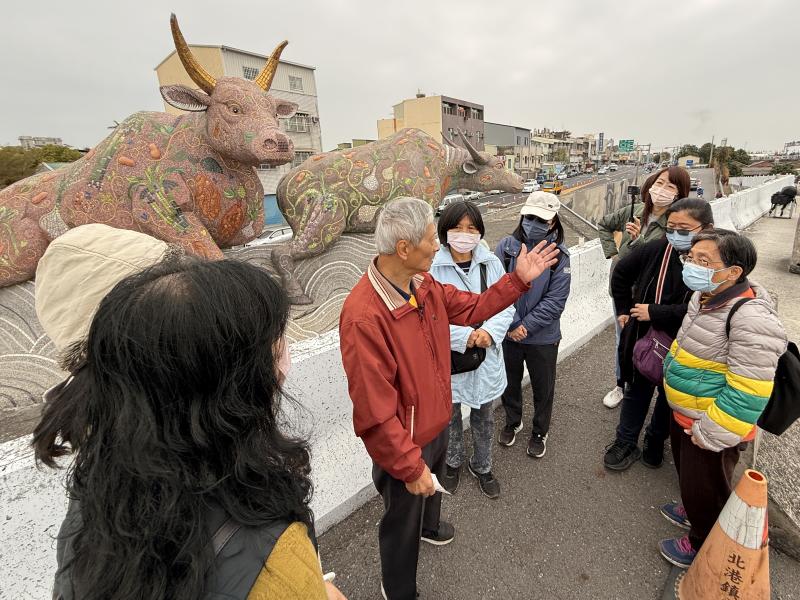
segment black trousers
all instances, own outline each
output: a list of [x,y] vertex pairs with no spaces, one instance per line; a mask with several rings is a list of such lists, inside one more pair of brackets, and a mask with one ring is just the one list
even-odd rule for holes
[[523,344],[506,339],[503,343],[504,360],[507,378],[507,386],[501,397],[506,416],[506,425],[518,425],[522,419],[522,387],[523,367],[527,365],[532,387],[534,412],[532,434],[547,435],[551,420],[555,387],[558,344],[538,345]]
[[669,436],[671,414],[663,386],[653,384],[637,371],[632,381],[626,386],[622,401],[618,427],[616,433],[617,440],[636,445],[648,413],[654,392],[657,392],[656,402],[650,422],[646,430],[646,435],[658,442],[664,442]]
[[[376,464],[373,464],[373,481],[384,502],[384,514],[379,525],[379,545],[383,586],[388,600],[403,600],[416,598],[416,576],[421,533],[422,529],[436,531],[439,527],[442,493],[437,493],[427,498],[409,493],[404,482],[394,478]],[[448,440],[448,429],[446,426],[435,439],[422,448],[422,457],[429,468],[440,480],[444,476]]]
[[693,444],[690,437],[675,420],[671,417],[670,432],[672,452],[678,475],[682,501],[691,525],[689,539],[693,549],[699,550],[718,518],[732,491],[732,480],[734,471],[740,456],[739,446],[725,449],[719,452],[704,449]]

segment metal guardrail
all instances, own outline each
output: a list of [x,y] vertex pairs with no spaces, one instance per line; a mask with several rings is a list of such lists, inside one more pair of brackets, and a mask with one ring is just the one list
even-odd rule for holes
[[561,207],[565,209],[570,213],[577,218],[582,222],[596,231],[599,231],[599,227],[595,225],[573,210],[569,207],[562,203]]

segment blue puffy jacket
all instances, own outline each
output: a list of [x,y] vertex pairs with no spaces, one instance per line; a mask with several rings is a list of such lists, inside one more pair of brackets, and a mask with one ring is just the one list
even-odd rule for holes
[[[569,251],[562,243],[558,247],[560,251],[558,263],[532,281],[530,290],[519,298],[515,304],[515,313],[508,331],[514,330],[522,323],[529,334],[520,343],[535,345],[547,345],[556,343],[561,340],[560,320],[569,294],[571,281]],[[521,242],[511,235],[499,241],[495,254],[503,263],[507,272],[513,271],[521,248]],[[529,251],[534,244],[526,243]]]

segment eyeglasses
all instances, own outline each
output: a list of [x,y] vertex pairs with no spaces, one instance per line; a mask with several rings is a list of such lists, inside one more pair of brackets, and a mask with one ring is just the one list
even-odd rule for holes
[[703,226],[698,226],[694,228],[690,229],[677,229],[667,226],[665,229],[666,233],[670,234],[677,233],[682,236],[688,236],[692,232],[698,229]]
[[687,254],[685,255],[681,254],[683,255],[679,255],[679,259],[683,265],[689,263],[708,268],[710,265],[717,264],[724,265],[724,263],[720,261],[709,261],[703,258],[695,258]]

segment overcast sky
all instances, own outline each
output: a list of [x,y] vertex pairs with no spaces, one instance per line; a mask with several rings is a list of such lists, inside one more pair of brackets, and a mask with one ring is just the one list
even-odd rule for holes
[[324,150],[354,138],[375,138],[377,118],[390,116],[392,105],[417,93],[443,94],[484,104],[486,120],[532,128],[566,128],[576,134],[601,131],[613,139],[630,138],[659,147],[727,138],[729,144],[753,150],[781,148],[786,141],[800,139],[800,2],[796,0],[712,0],[660,1],[574,0],[524,2],[308,0],[304,2],[176,0],[124,2],[3,0],[3,25],[0,35],[0,144],[17,144],[19,135],[55,136],[74,146],[92,146],[108,134],[107,126],[138,110],[163,110],[154,68],[173,48],[168,22],[170,11],[176,12],[189,44],[222,44],[266,54],[283,38],[290,40],[284,59],[315,66]]

